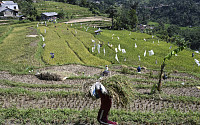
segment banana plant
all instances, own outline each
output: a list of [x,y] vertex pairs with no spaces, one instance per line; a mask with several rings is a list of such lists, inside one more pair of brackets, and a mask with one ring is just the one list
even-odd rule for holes
[[166,56],[164,57],[163,62],[161,66],[161,68],[159,78],[159,82],[156,84],[154,84],[151,90],[151,93],[155,93],[156,89],[160,92],[161,92],[162,82],[162,77],[163,71],[166,65],[166,60],[170,60],[172,56],[178,53],[184,49],[185,49],[186,45],[184,45],[172,51]]

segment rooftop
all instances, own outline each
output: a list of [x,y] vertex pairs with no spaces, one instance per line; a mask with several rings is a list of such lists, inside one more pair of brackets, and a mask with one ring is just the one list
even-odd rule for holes
[[12,1],[2,1],[2,4],[7,5],[17,5],[17,3],[15,3]]
[[47,16],[55,16],[59,14],[55,12],[44,12],[46,13],[41,13]]

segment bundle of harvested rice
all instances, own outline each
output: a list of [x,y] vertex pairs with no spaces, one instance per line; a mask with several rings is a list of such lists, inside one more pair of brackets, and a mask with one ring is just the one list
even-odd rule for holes
[[134,96],[133,97],[134,90],[131,85],[126,79],[125,77],[119,76],[115,76],[111,77],[105,80],[101,81],[101,82],[105,87],[107,89],[108,93],[113,99],[113,101],[119,106],[120,104],[123,108],[124,107],[131,101],[129,100],[132,100]]
[[[122,76],[114,76],[104,79],[100,80],[99,82],[107,89],[108,93],[112,98],[114,102],[117,106],[121,106],[124,107],[128,105],[126,104],[130,104],[129,103],[133,98],[134,93],[134,89],[133,89],[131,84],[128,82],[126,77]],[[88,90],[86,92],[86,96],[90,96],[91,98],[91,95],[89,93],[90,88],[95,82],[91,83],[86,83],[84,86],[84,90]]]

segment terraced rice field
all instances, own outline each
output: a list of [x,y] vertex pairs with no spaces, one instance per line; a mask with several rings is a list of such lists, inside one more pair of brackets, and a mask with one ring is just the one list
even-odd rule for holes
[[[1,89],[0,98],[0,104],[1,108],[8,109],[15,107],[18,109],[28,110],[29,109],[40,109],[63,110],[69,109],[72,111],[78,111],[82,112],[89,111],[94,114],[89,118],[90,113],[85,113],[88,115],[80,117],[78,113],[67,117],[67,120],[56,118],[58,121],[52,119],[51,124],[78,124],[98,124],[96,120],[97,112],[99,108],[100,104],[100,100],[94,100],[83,93],[87,93],[88,90],[85,89],[94,83],[97,79],[91,76],[99,75],[103,70],[99,68],[71,64],[71,65],[58,66],[54,66],[40,69],[40,71],[48,70],[65,71],[69,71],[77,75],[77,78],[69,79],[62,81],[57,81],[39,80],[36,76],[32,75],[14,75],[9,73],[5,71],[0,71],[0,91]],[[125,108],[118,106],[114,103],[112,106],[111,111],[109,118],[113,120],[117,120],[121,124],[137,124],[135,123],[143,124],[151,124],[160,123],[169,124],[167,123],[174,124],[179,123],[185,124],[189,124],[193,123],[198,124],[199,120],[198,118],[200,109],[200,90],[195,87],[200,84],[200,78],[187,73],[171,73],[171,78],[167,79],[163,87],[163,91],[160,96],[156,95],[149,95],[151,87],[153,84],[158,82],[158,79],[149,76],[150,70],[143,70],[142,74],[137,74],[135,70],[132,74],[122,74],[120,71],[121,66],[113,66],[113,70],[111,67],[111,75],[103,79],[107,79],[117,75],[117,77],[121,77],[123,82],[123,78],[132,84],[135,92],[135,97],[127,107]],[[186,118],[181,121],[173,121],[174,123],[170,121],[156,120],[152,120],[155,118],[150,118],[149,121],[140,120],[137,115],[135,116],[136,120],[123,120],[123,117],[126,116],[126,113],[134,113],[138,112],[143,113],[151,113],[155,115],[158,112],[162,113],[166,113],[170,111],[170,110],[174,110],[183,114],[192,112],[195,113],[192,121],[190,121],[192,116],[188,115]],[[22,124],[24,120],[19,120],[15,117],[8,118],[3,122],[10,123],[18,123]],[[89,76],[92,78],[83,79],[79,79],[78,76],[82,75],[83,71],[85,76]],[[118,119],[114,118],[116,112],[121,113]],[[26,121],[27,123],[32,122],[37,122],[33,119],[29,118],[30,120]],[[48,125],[49,121],[42,120],[41,122]],[[158,71],[150,71],[154,74],[158,74]],[[169,116],[166,119],[169,120],[169,117],[172,119],[173,116]],[[174,83],[174,84],[178,86],[170,86]],[[180,84],[184,81],[185,85]],[[177,120],[178,120],[180,116],[177,116]]]
[[[187,124],[192,125],[199,124],[200,110],[200,90],[196,87],[200,85],[199,67],[194,65],[193,58],[188,56],[193,51],[185,50],[176,57],[169,61],[164,73],[168,74],[168,79],[162,81],[163,85],[161,94],[150,94],[152,86],[158,82],[158,78],[160,65],[159,64],[163,59],[171,44],[168,44],[161,40],[159,44],[154,45],[153,41],[158,39],[152,39],[150,35],[135,32],[104,30],[101,35],[94,35],[95,28],[87,25],[75,24],[55,24],[48,22],[48,26],[44,26],[44,23],[36,27],[36,23],[13,25],[6,31],[1,32],[2,43],[0,45],[1,58],[0,63],[0,124],[71,124],[94,125],[98,124],[96,119],[101,100],[94,100],[87,96],[90,86],[97,81],[105,65],[108,64],[111,75],[102,79],[118,81],[123,84],[128,83],[132,86],[134,95],[130,103],[125,107],[116,104],[114,101],[110,112],[109,119],[117,122],[121,125],[146,124]],[[61,73],[68,78],[62,81],[46,80],[42,80],[35,76],[35,72],[50,72]],[[155,56],[151,56],[141,57],[142,61],[138,61],[138,54],[143,55],[145,49],[150,50],[151,44],[154,47],[160,47]],[[95,47],[91,40],[95,40],[97,44],[101,43],[106,50],[106,57],[101,49],[101,53],[91,51],[91,47]],[[126,49],[127,53],[118,53],[120,63],[116,61],[113,55],[116,54],[115,50],[119,44]],[[139,64],[148,68],[145,70],[143,69],[141,74],[137,73],[135,67]],[[35,38],[25,37],[28,35],[39,35]],[[50,55],[51,52],[55,53],[53,60]],[[127,72],[122,73],[124,68],[128,68]],[[108,46],[107,42],[114,45],[112,47]],[[135,42],[139,48],[134,48]],[[127,56],[127,61],[121,61]],[[158,65],[154,62],[157,57]],[[195,58],[200,59],[199,54]],[[43,43],[47,45],[42,48]],[[144,37],[148,40],[144,42]],[[176,63],[177,60],[182,63]],[[44,42],[41,37],[45,38]]]

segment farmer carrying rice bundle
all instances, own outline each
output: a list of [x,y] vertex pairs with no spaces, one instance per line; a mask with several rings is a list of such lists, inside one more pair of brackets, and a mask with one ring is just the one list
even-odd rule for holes
[[[93,96],[93,99],[97,99],[101,98],[101,105],[98,114],[97,119],[100,124],[107,125],[117,125],[117,122],[115,122],[108,120],[108,114],[112,105],[112,99],[117,106],[121,105],[119,106],[125,107],[128,103],[130,99],[132,96],[131,92],[133,92],[131,88],[131,84],[129,85],[128,83],[124,82],[117,82],[121,80],[119,80],[118,76],[114,76],[113,78],[109,78],[104,80],[99,81],[93,84],[90,88],[90,93],[89,93],[92,98]],[[129,92],[131,93],[126,93]]]

